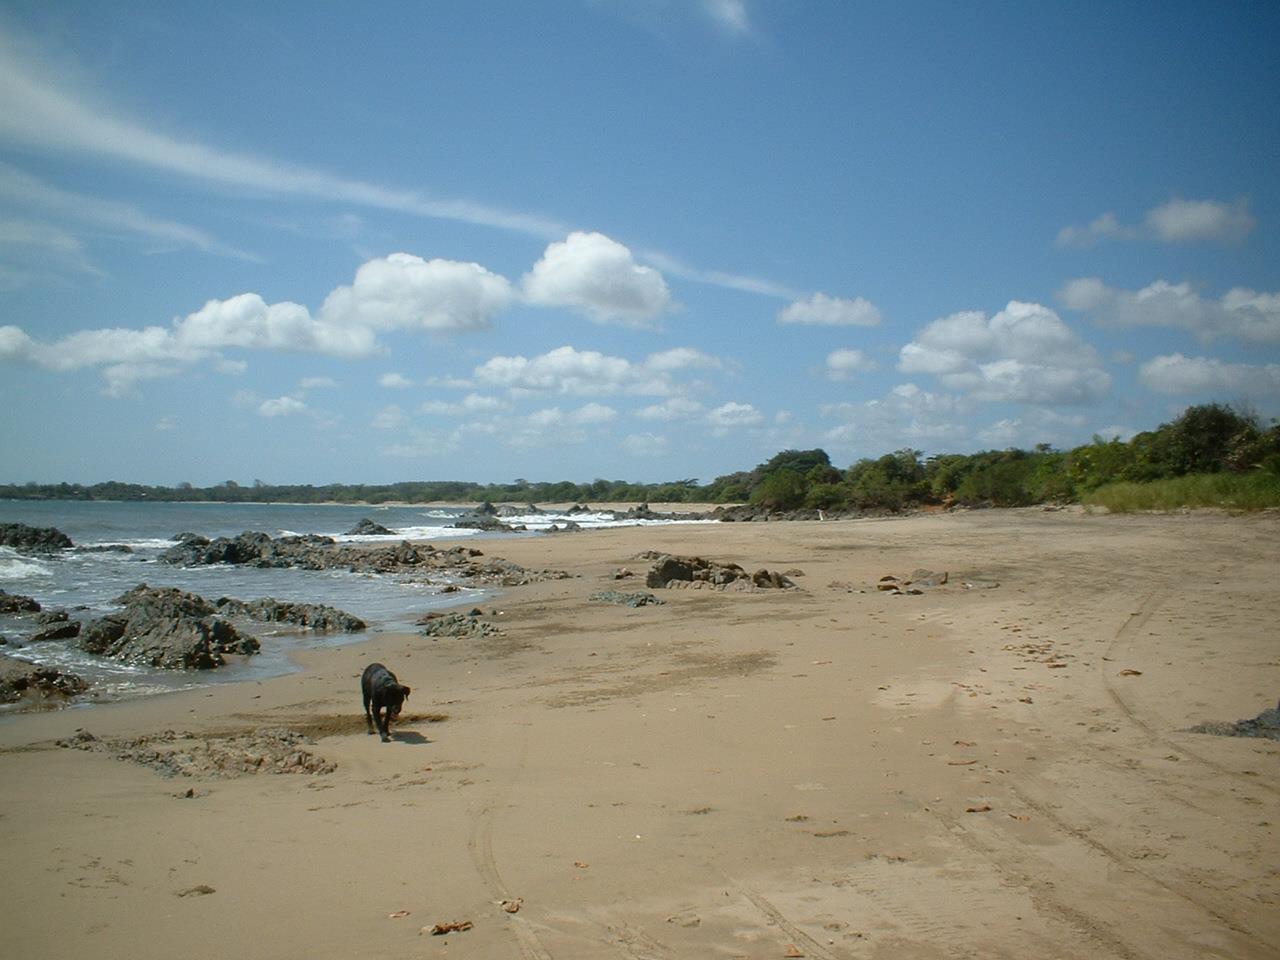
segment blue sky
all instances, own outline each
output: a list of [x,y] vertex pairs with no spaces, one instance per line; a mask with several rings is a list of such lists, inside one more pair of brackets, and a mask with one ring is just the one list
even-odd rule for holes
[[590,0],[355,4],[6,3],[0,22],[0,481],[377,483],[408,479],[703,479],[751,467],[785,448],[824,447],[838,466],[908,446],[931,453],[1080,442],[1152,428],[1193,403],[1221,400],[1280,415],[1280,8],[1267,4],[865,4],[787,0]]

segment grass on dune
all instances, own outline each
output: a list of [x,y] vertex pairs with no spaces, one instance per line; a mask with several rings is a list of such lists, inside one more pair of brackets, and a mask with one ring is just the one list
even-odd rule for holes
[[1171,511],[1186,508],[1217,508],[1246,511],[1280,507],[1280,476],[1273,471],[1257,470],[1246,474],[1223,473],[1192,475],[1142,483],[1118,482],[1105,485],[1082,498],[1085,505],[1103,507],[1112,512]]

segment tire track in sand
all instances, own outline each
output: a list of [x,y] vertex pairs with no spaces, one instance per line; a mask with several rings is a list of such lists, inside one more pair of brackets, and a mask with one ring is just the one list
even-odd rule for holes
[[[1149,740],[1201,764],[1213,770],[1246,784],[1253,789],[1262,789],[1280,797],[1280,788],[1244,775],[1212,760],[1185,746],[1170,739],[1140,717],[1119,693],[1107,671],[1103,670],[1102,675],[1104,687],[1111,700],[1120,710],[1126,719],[1145,734]],[[1153,593],[1147,595],[1114,636],[1104,655],[1104,662],[1113,662],[1116,647],[1146,624],[1163,602],[1167,593]]]
[[791,921],[773,904],[760,893],[741,884],[736,881],[730,880],[731,885],[772,923],[785,932],[803,952],[805,956],[822,958],[822,960],[838,960],[837,956]]
[[1126,873],[1138,875],[1153,885],[1197,908],[1231,931],[1265,948],[1272,946],[1269,940],[1246,927],[1243,923],[1228,916],[1215,906],[1150,872],[1137,867],[1130,858],[1098,839],[1085,827],[1072,824],[1058,814],[1051,803],[1031,796],[1025,789],[1012,784],[1009,791],[1028,807],[1044,818],[1058,830],[1095,851],[1114,863]]
[[[493,899],[498,903],[516,899],[502,878],[493,849],[493,828],[497,810],[505,808],[511,790],[526,762],[528,739],[527,727],[521,726],[518,760],[516,770],[499,796],[480,808],[473,816],[468,843],[468,848],[479,877]],[[523,960],[554,960],[552,954],[544,947],[527,918],[503,911],[514,934]]]

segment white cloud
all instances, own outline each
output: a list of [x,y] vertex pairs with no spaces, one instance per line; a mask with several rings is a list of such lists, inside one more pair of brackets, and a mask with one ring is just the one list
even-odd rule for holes
[[509,404],[497,398],[471,393],[457,403],[441,401],[428,401],[419,406],[419,412],[427,415],[453,417],[466,417],[489,413],[509,408]]
[[199,310],[176,322],[172,334],[173,341],[198,358],[209,351],[231,348],[297,352],[311,352],[346,358],[368,357],[378,350],[374,333],[368,328],[322,318],[314,318],[304,306],[290,302],[268,304],[256,293],[245,293],[223,300],[210,300]]
[[52,343],[36,342],[18,327],[6,327],[0,337],[0,359],[31,363],[57,372],[102,366],[109,393],[122,394],[140,379],[174,375],[187,366],[208,360],[220,365],[226,362],[220,351],[235,349],[314,353],[346,359],[361,359],[385,352],[376,335],[382,330],[419,329],[441,332],[487,327],[493,315],[513,300],[509,282],[475,264],[441,260],[427,261],[409,254],[396,254],[364,263],[357,271],[354,284],[334,289],[315,316],[303,305],[286,301],[268,304],[255,292],[209,301],[198,310],[174,321],[170,327],[122,328],[79,331]]
[[715,22],[730,33],[739,35],[749,33],[751,28],[750,20],[744,0],[703,0],[703,7]]
[[1164,280],[1158,280],[1139,290],[1133,291],[1109,287],[1099,279],[1090,277],[1069,281],[1060,291],[1059,296],[1068,308],[1091,314],[1100,321],[1123,326],[1155,326],[1182,329],[1205,341],[1226,337],[1262,344],[1280,343],[1280,293],[1261,293],[1245,288],[1233,288],[1218,300],[1205,300],[1189,283],[1172,284]]
[[333,378],[325,376],[315,376],[311,377],[302,378],[300,382],[300,389],[304,390],[323,389],[330,389],[339,386]]
[[20,328],[12,325],[0,326],[0,359],[14,361],[24,360],[31,357],[36,347],[35,341]]
[[438,259],[428,261],[412,254],[397,253],[362,263],[352,285],[339,287],[330,293],[318,313],[325,323],[343,327],[361,327],[375,330],[416,329],[445,332],[487,328],[495,315],[511,304],[513,295],[508,281],[477,264]]
[[705,409],[702,403],[685,397],[670,397],[661,403],[642,408],[635,413],[641,419],[668,422],[672,422],[692,419],[700,415]]
[[834,298],[818,292],[806,300],[796,300],[779,312],[777,318],[780,323],[834,326],[874,326],[879,324],[882,318],[879,310],[875,305],[861,297],[852,299]]
[[377,381],[380,387],[390,389],[404,389],[414,386],[413,381],[396,372],[389,372],[380,376]]
[[667,373],[692,368],[717,369],[722,366],[721,361],[694,348],[680,347],[651,354],[645,361],[646,368],[652,371]]
[[858,349],[837,349],[828,355],[825,362],[827,377],[832,380],[839,381],[851,379],[855,373],[867,372],[875,369],[875,364]]
[[1102,241],[1143,239],[1169,243],[1201,241],[1236,242],[1241,240],[1256,226],[1256,220],[1249,211],[1247,202],[1243,198],[1231,204],[1215,200],[1189,200],[1174,198],[1147,211],[1141,227],[1122,224],[1113,212],[1104,213],[1083,227],[1065,225],[1057,234],[1057,244],[1066,247],[1089,248]]
[[1156,237],[1164,242],[1184,242],[1202,240],[1239,241],[1252,230],[1256,223],[1255,218],[1249,213],[1246,202],[1242,199],[1231,204],[1210,200],[1187,200],[1175,198],[1147,212],[1146,222]]
[[591,428],[599,428],[615,420],[618,414],[611,408],[593,402],[567,412],[559,407],[542,408],[521,416],[506,416],[499,420],[495,419],[475,421],[467,425],[468,431],[482,431],[507,446],[522,449],[584,444],[593,436]]
[[301,400],[292,396],[282,396],[282,397],[265,400],[259,405],[257,413],[264,417],[271,418],[294,415],[306,412],[308,406]]
[[862,456],[876,455],[907,445],[929,448],[952,447],[968,438],[964,419],[968,412],[966,403],[959,397],[927,391],[909,382],[897,386],[882,398],[861,403],[844,403],[821,407],[820,414],[840,422],[824,434],[824,444]]
[[570,346],[562,346],[538,357],[510,356],[493,357],[474,370],[475,381],[489,386],[509,389],[515,392],[557,392],[566,394],[599,395],[622,393],[637,395],[667,396],[679,392],[671,374],[685,367],[714,365],[717,361],[697,351],[667,351],[653,355],[639,363],[593,351],[580,351]]
[[1233,401],[1241,396],[1280,396],[1280,364],[1251,365],[1225,363],[1214,358],[1188,357],[1175,353],[1153,358],[1140,366],[1139,377],[1141,382],[1155,392],[1172,395],[1217,395]]
[[933,375],[947,388],[986,402],[1012,401],[1033,404],[1085,404],[1099,401],[1110,389],[1111,381],[1094,349],[1079,338],[1055,312],[1039,304],[1014,301],[989,319],[981,312],[962,312],[932,322],[899,351],[899,371]]
[[714,432],[721,433],[736,429],[759,427],[765,423],[765,416],[752,405],[735,402],[728,402],[708,412],[706,419]]
[[566,306],[577,310],[596,322],[618,322],[635,325],[641,324],[671,308],[670,294],[661,274],[651,267],[639,265],[627,247],[599,233],[573,232],[564,240],[549,244],[542,257],[523,278],[523,291],[528,302],[548,306]]
[[611,407],[592,402],[584,405],[571,413],[570,418],[572,422],[582,425],[589,425],[609,423],[617,419],[617,411]]
[[1002,419],[978,430],[976,438],[983,446],[995,449],[1004,449],[1012,447],[1027,449],[1041,443],[1061,444],[1064,439],[1078,436],[1085,426],[1086,418],[1078,414],[1064,415],[1048,409],[1035,409],[1022,416]]
[[664,456],[669,450],[669,441],[665,436],[649,433],[629,434],[623,440],[623,447],[631,456],[639,458],[646,458]]
[[1113,212],[1106,212],[1093,220],[1086,227],[1065,226],[1057,234],[1057,245],[1084,248],[1091,247],[1102,240],[1113,239],[1131,239],[1136,238],[1138,231],[1134,228],[1121,225]]
[[407,413],[400,406],[392,404],[382,408],[375,415],[370,425],[375,429],[386,431],[399,431],[408,427],[411,421]]

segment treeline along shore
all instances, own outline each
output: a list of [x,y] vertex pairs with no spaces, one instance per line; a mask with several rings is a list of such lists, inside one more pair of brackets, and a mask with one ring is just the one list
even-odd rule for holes
[[203,488],[184,483],[171,487],[119,482],[0,485],[0,499],[257,503],[359,503],[363,504],[496,501],[534,503],[598,502],[743,503],[770,510],[845,512],[893,512],[933,505],[1014,507],[1045,503],[1086,503],[1116,510],[1218,505],[1248,509],[1280,505],[1280,425],[1229,405],[1216,403],[1190,407],[1176,419],[1125,441],[1095,437],[1091,443],[1064,451],[1042,443],[1031,450],[1011,449],[924,457],[921,451],[907,448],[838,469],[824,450],[786,450],[751,470],[724,475],[702,485],[695,478],[650,484],[608,480],[483,484],[460,481],[411,481],[389,484],[271,484],[256,480],[247,486],[233,480]]

